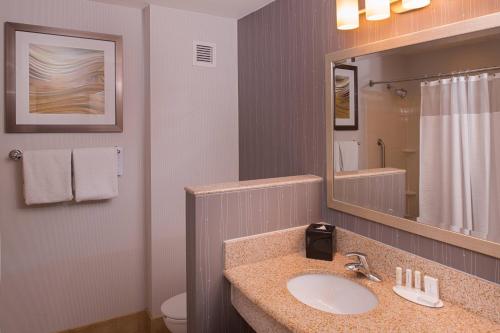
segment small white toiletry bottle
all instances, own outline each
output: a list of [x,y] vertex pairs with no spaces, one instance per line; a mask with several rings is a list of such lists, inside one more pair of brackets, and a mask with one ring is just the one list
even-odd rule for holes
[[396,267],[396,284],[397,286],[401,286],[402,284],[402,268],[400,267]]
[[421,291],[421,272],[419,271],[415,271],[414,274],[414,288],[419,291]]
[[406,269],[406,288],[411,288],[412,286],[412,270],[410,269]]
[[425,276],[424,278],[424,282],[425,294],[436,300],[439,300],[439,286],[438,279],[429,276]]

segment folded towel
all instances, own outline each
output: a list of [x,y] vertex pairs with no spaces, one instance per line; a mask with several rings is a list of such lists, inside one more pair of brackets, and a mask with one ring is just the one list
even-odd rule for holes
[[359,156],[359,146],[357,141],[340,141],[339,144],[340,156],[339,160],[341,171],[354,171],[358,170]]
[[117,150],[114,148],[86,148],[73,150],[73,164],[74,176],[75,198],[77,202],[92,200],[100,200],[112,198],[118,196],[117,161]]
[[339,143],[336,140],[334,143],[334,166],[335,172],[339,172],[342,171],[340,159],[341,159],[341,152]]
[[344,171],[353,171],[358,170],[359,158],[359,145],[357,141],[335,141],[334,144],[334,164],[335,172]]
[[23,154],[23,168],[25,201],[27,205],[38,204],[52,203],[72,200],[73,196],[72,192],[71,175],[71,150],[39,150],[37,151],[25,151]]

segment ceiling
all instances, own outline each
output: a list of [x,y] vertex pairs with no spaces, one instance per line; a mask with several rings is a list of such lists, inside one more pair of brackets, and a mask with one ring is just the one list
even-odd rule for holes
[[204,13],[218,16],[229,17],[239,19],[253,12],[274,1],[275,0],[91,0],[94,1],[108,3],[130,7],[142,8],[150,4],[159,5],[174,8]]

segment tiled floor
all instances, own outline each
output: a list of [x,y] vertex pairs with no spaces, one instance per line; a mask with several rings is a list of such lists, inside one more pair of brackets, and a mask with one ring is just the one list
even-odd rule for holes
[[145,310],[142,312],[108,320],[81,327],[60,332],[61,333],[170,333],[170,331],[166,328],[162,318],[151,320]]

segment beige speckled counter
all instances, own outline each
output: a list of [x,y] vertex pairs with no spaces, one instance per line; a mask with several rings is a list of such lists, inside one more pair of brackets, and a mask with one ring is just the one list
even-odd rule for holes
[[[383,282],[379,283],[370,281],[344,269],[344,264],[348,262],[347,258],[337,254],[333,262],[322,261],[307,259],[300,252],[291,255],[280,257],[231,268],[225,271],[225,275],[235,289],[243,295],[268,317],[276,321],[277,325],[293,332],[390,332],[500,332],[500,325],[490,320],[468,311],[457,305],[447,302],[442,309],[433,309],[414,304],[399,297],[392,291],[393,279],[383,276]],[[351,315],[342,315],[326,313],[310,307],[300,302],[289,293],[286,287],[287,281],[294,276],[312,272],[323,273],[330,273],[348,278],[368,288],[377,296],[380,304],[372,310],[363,314]]]

